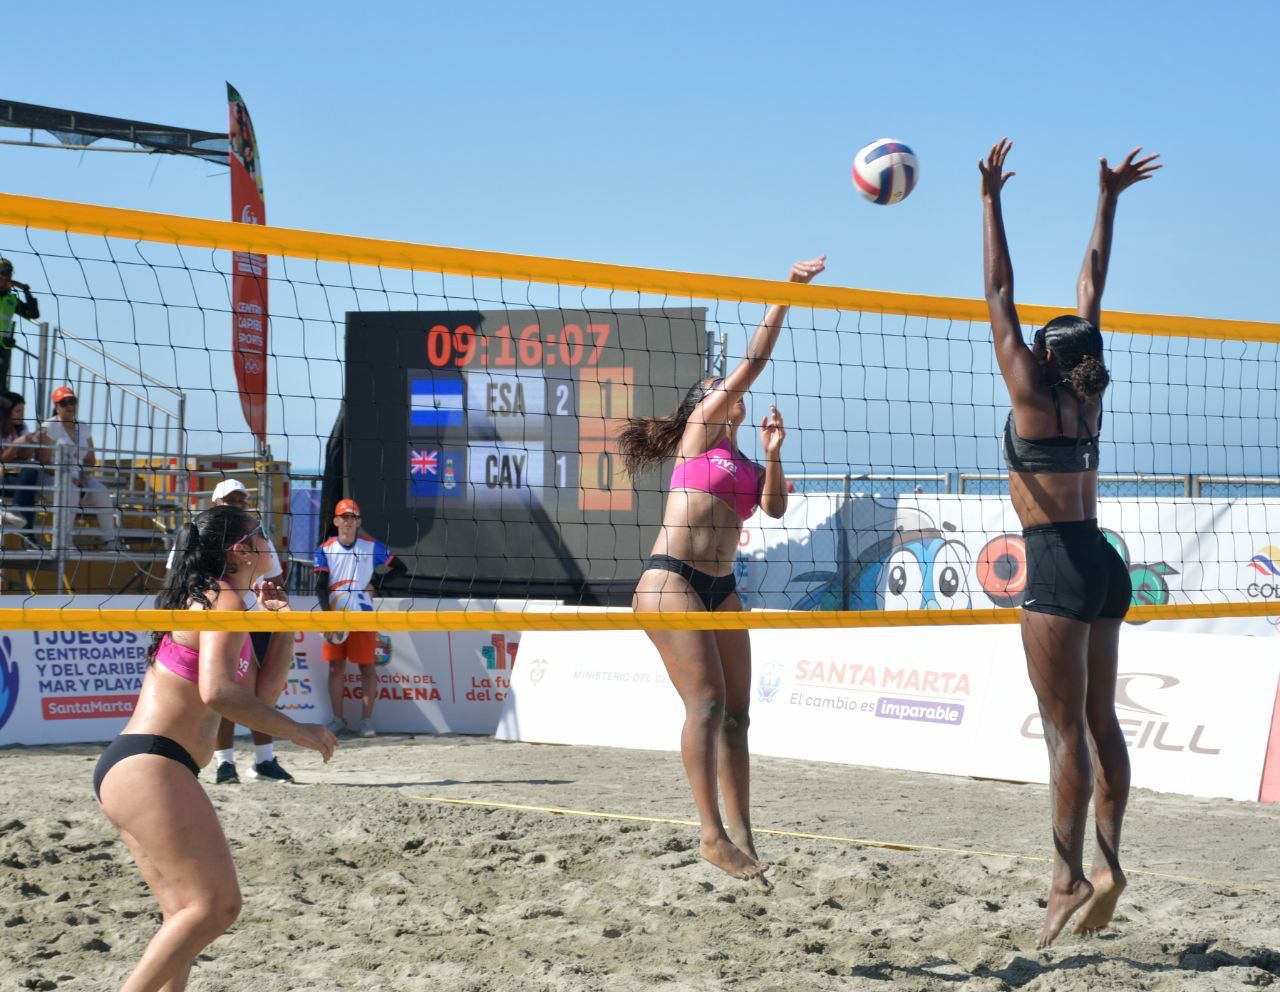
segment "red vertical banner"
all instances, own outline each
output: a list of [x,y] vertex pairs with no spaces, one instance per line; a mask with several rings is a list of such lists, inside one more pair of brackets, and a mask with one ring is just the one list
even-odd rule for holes
[[[232,256],[232,351],[236,379],[245,418],[261,447],[266,447],[266,419],[268,303],[267,256],[237,251]],[[257,144],[247,107],[238,92],[228,83],[232,221],[265,225],[265,210],[262,173]]]

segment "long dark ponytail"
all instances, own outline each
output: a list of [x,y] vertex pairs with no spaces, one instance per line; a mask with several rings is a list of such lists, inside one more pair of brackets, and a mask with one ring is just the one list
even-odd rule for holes
[[1065,315],[1053,319],[1034,334],[1033,349],[1043,361],[1045,351],[1053,353],[1058,372],[1058,381],[1065,383],[1082,399],[1102,394],[1110,383],[1110,375],[1103,362],[1103,343],[1100,331],[1091,321],[1074,315]]
[[[202,512],[180,530],[174,551],[173,564],[155,601],[156,609],[186,609],[196,601],[209,610],[214,606],[209,594],[217,589],[219,580],[233,573],[234,567],[229,558],[229,551],[260,526],[258,518],[244,509],[221,504]],[[165,632],[154,632],[147,659],[152,661]]]
[[682,436],[693,411],[701,401],[722,379],[704,379],[692,386],[672,413],[664,417],[628,417],[627,425],[618,436],[618,447],[628,474],[634,477],[677,453]]

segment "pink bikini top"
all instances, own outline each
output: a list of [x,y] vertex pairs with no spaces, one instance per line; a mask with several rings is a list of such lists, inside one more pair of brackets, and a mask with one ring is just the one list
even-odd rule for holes
[[[199,655],[197,650],[175,642],[167,632],[163,637],[154,657],[155,662],[185,680],[193,683],[198,681],[199,667]],[[237,666],[236,681],[241,682],[247,673],[253,656],[250,639],[246,637]]]
[[729,505],[744,522],[754,513],[759,504],[765,473],[763,468],[735,451],[725,438],[703,454],[688,459],[676,467],[671,478],[670,488],[694,490],[708,493]]

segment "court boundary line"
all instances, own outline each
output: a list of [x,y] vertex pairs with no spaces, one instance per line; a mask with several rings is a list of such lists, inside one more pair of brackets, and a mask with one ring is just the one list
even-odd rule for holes
[[[923,852],[998,858],[1011,861],[1050,863],[1051,859],[1044,856],[976,849],[961,849],[930,845],[753,827],[753,833],[760,835],[850,844],[863,847],[910,853]],[[613,813],[441,796],[413,795],[412,799],[422,802],[599,819],[697,827],[697,821],[632,814]],[[1124,868],[1126,874],[1261,894],[1276,894],[1278,890],[1260,886],[1238,884],[1224,881],[1137,868]]]

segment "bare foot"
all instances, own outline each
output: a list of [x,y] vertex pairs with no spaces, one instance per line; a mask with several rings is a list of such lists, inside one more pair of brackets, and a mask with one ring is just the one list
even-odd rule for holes
[[1082,879],[1064,888],[1052,887],[1048,898],[1047,913],[1043,931],[1037,943],[1037,949],[1044,949],[1051,945],[1073,914],[1089,901],[1093,893],[1092,884]]
[[725,836],[710,841],[702,840],[699,847],[700,857],[735,878],[754,881],[763,877],[764,867],[759,862],[742,851]]
[[1109,926],[1113,916],[1117,902],[1127,885],[1127,881],[1122,871],[1116,869],[1114,873],[1107,866],[1093,870],[1091,881],[1094,892],[1084,907],[1083,915],[1074,928],[1075,934],[1083,936],[1094,936]]
[[741,851],[745,853],[761,865],[761,873],[751,879],[753,885],[764,894],[770,894],[773,890],[773,886],[765,876],[766,866],[760,859],[755,847],[750,829],[744,826],[727,826],[726,831],[733,844]]

